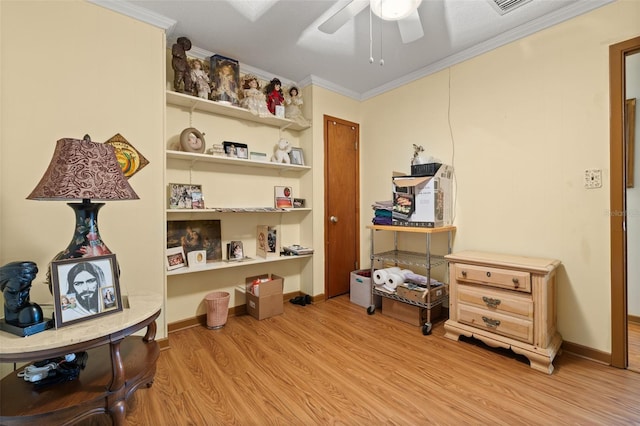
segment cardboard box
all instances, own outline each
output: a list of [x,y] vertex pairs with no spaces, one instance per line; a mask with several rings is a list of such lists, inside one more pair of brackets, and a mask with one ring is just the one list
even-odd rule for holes
[[[415,326],[423,326],[427,321],[427,309],[418,306],[412,305],[385,297],[382,297],[382,314],[392,317]],[[431,317],[430,319],[432,323],[442,314],[442,305],[436,305],[431,310]]]
[[[259,320],[282,314],[284,310],[283,299],[283,292],[284,278],[278,276],[273,274],[265,274],[246,278],[246,308],[248,314]],[[270,279],[269,281],[261,282],[258,286],[257,294],[252,294],[251,290],[252,284],[257,279]]]
[[437,301],[448,295],[448,285],[444,284],[436,287],[431,287],[429,291],[425,288],[420,287],[416,288],[410,288],[404,284],[397,286],[396,295],[405,299],[420,303],[427,303],[427,294],[430,294],[430,303]]
[[350,273],[350,302],[361,306],[367,308],[373,305],[378,308],[381,307],[381,296],[372,294],[372,288],[371,271],[367,269],[368,270],[358,270]]
[[392,178],[393,196],[393,210],[392,217],[393,225],[434,228],[435,227],[448,226],[452,224],[452,187],[453,167],[442,164],[433,176],[407,176],[395,172]]

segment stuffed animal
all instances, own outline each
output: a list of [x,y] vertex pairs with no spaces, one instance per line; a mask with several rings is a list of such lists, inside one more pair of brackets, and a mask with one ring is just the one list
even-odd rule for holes
[[271,159],[271,162],[282,163],[290,164],[289,152],[291,152],[291,146],[287,139],[281,138],[278,143],[274,154]]

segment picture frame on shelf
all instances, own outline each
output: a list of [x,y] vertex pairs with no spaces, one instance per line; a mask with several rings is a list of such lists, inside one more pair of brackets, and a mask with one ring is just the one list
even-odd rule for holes
[[293,201],[293,207],[296,208],[304,208],[306,203],[306,200],[301,198],[294,198]]
[[167,270],[172,270],[187,266],[187,259],[186,261],[184,250],[182,246],[168,248],[166,252],[166,266]]
[[243,245],[242,241],[231,241],[227,245],[227,259],[230,261],[235,261],[245,259]]
[[238,147],[236,148],[236,152],[237,158],[244,159],[248,159],[248,149],[245,145],[245,147]]
[[182,247],[186,256],[192,251],[202,250],[206,251],[206,261],[222,261],[221,220],[175,220],[167,222],[167,249],[177,247]]
[[276,208],[293,208],[293,203],[292,188],[288,186],[274,186],[274,204]]
[[236,142],[228,141],[224,141],[223,146],[226,157],[237,158],[248,158],[248,148],[247,144]]
[[52,261],[50,268],[55,314],[55,327],[58,328],[84,321],[119,312],[123,309],[118,276],[118,268],[115,254],[108,254],[99,256]]
[[187,258],[189,268],[198,268],[206,266],[206,250],[195,250],[188,253]]
[[202,185],[196,184],[184,184],[170,183],[168,189],[169,209],[204,209],[204,199],[202,193]]
[[261,225],[257,225],[257,238],[256,255],[261,257],[266,258],[268,254],[273,253],[279,253],[279,243],[277,231],[277,226]]
[[293,147],[289,153],[291,164],[304,166],[305,165],[303,152],[302,148]]

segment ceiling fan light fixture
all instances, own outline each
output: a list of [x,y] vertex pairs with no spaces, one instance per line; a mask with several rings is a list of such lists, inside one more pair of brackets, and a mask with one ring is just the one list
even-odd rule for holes
[[384,20],[395,21],[403,19],[412,14],[421,4],[422,0],[371,0],[370,3],[371,10],[375,15]]

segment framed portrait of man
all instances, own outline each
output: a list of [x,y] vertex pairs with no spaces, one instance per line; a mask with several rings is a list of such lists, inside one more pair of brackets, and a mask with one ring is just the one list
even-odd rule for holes
[[55,315],[55,324],[57,328],[96,318],[105,315],[119,312],[123,310],[115,254],[99,256],[60,260],[51,262],[51,275]]

